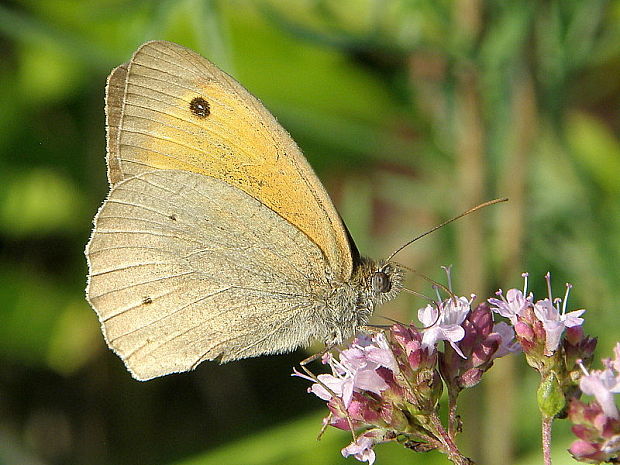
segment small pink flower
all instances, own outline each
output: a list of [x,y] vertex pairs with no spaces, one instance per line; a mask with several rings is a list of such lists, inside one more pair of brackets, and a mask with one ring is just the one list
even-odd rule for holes
[[397,365],[395,358],[384,333],[381,332],[374,335],[372,339],[375,345],[369,345],[366,349],[367,359],[371,362],[389,369],[393,371],[396,369]]
[[610,418],[619,419],[620,417],[617,406],[616,407],[613,393],[620,393],[620,380],[610,368],[605,370],[592,370],[589,375],[582,376],[579,385],[583,393],[594,396],[601,407],[605,415]]
[[[394,368],[396,363],[383,334],[379,333],[371,339],[367,337],[358,337],[349,348],[341,351],[339,360],[327,353],[323,362],[329,364],[332,370],[332,374],[322,374],[318,376],[319,383],[314,383],[308,390],[327,402],[332,399],[332,393],[343,401],[346,409],[350,405],[354,392],[366,391],[379,394],[389,388],[385,380],[377,371],[378,367]],[[313,381],[310,377],[298,372],[294,371],[293,375]]]
[[437,307],[429,305],[418,310],[418,318],[425,327],[423,334],[422,347],[434,352],[436,343],[441,340],[448,341],[453,348],[461,357],[466,358],[456,343],[465,337],[465,330],[461,325],[465,320],[471,308],[471,300],[467,300],[464,296],[457,299],[450,298],[438,304]]
[[[532,294],[525,300],[521,292],[513,289],[512,304],[502,297],[502,301],[495,299],[488,300],[499,307],[495,310],[510,319],[520,339],[526,353],[531,353],[539,343],[544,345],[544,355],[548,356],[552,355],[558,350],[564,333],[567,328],[574,328],[582,325],[584,320],[580,317],[586,310],[578,310],[570,312],[566,311],[569,292],[572,286],[567,283],[566,292],[564,298],[553,299],[551,287],[551,276],[549,272],[545,276],[548,289],[548,298],[538,301],[532,305]],[[578,336],[574,331],[571,335],[573,339]],[[526,323],[530,328],[523,327],[522,323]],[[508,308],[512,310],[512,314],[508,312]],[[522,308],[517,313],[516,308]],[[501,296],[501,290],[497,294]],[[527,334],[530,330],[533,334]],[[520,305],[525,302],[524,306]]]
[[564,330],[569,327],[580,326],[584,320],[580,317],[586,310],[579,310],[566,313],[566,298],[561,311],[559,307],[559,302],[556,307],[552,304],[550,299],[546,298],[537,302],[534,306],[534,312],[536,316],[543,324],[546,333],[545,346],[546,353],[550,354],[556,351],[559,345]]
[[376,456],[373,447],[377,444],[384,441],[385,437],[385,433],[378,430],[370,430],[360,436],[353,442],[343,449],[341,452],[344,457],[352,455],[359,461],[367,461],[369,465],[374,463]]
[[521,351],[521,347],[519,343],[515,340],[515,331],[511,326],[504,322],[501,322],[494,325],[493,329],[493,333],[498,334],[501,340],[500,345],[498,349],[494,355],[494,358],[499,358],[509,354],[510,353],[517,352]]
[[496,293],[501,299],[489,298],[488,302],[493,305],[492,310],[504,317],[508,318],[513,325],[517,323],[518,319],[517,317],[522,315],[525,310],[532,305],[532,299],[533,297],[531,293],[526,297],[522,291],[517,289],[509,289],[504,297],[501,289]]

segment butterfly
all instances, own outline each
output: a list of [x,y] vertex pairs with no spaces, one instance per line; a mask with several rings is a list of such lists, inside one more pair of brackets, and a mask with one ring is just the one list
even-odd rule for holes
[[316,340],[330,345],[340,343],[366,324],[377,306],[395,297],[402,288],[403,268],[387,260],[375,261],[361,256],[326,191],[294,141],[262,104],[235,80],[195,52],[174,43],[153,40],[140,46],[129,62],[114,69],[108,78],[106,90],[107,160],[110,191],[94,220],[94,229],[85,250],[89,271],[86,297],[98,315],[107,345],[118,354],[134,377],[140,380],[191,370],[204,360],[228,361],[267,354],[287,352]]

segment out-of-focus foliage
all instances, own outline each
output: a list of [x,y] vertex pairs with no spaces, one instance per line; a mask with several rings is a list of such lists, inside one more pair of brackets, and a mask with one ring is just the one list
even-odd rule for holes
[[[440,265],[453,264],[457,291],[487,296],[498,286],[520,286],[520,272],[529,270],[537,294],[544,294],[542,275],[550,269],[556,282],[574,283],[573,306],[588,308],[586,330],[600,337],[602,354],[617,340],[620,246],[620,2],[616,0],[510,0],[219,0],[14,0],[0,6],[0,463],[65,464],[213,464],[354,463],[338,456],[348,437],[328,429],[321,443],[313,441],[320,428],[320,415],[307,413],[321,404],[305,394],[306,384],[287,375],[303,353],[244,361],[224,366],[205,364],[194,373],[141,383],[132,380],[118,359],[105,348],[95,316],[83,299],[86,272],[83,252],[93,216],[105,195],[103,88],[108,71],[127,59],[139,44],[150,39],[170,39],[199,51],[233,75],[264,102],[299,143],[327,187],[362,251],[374,257],[387,255],[407,239],[481,201],[506,195],[512,200],[436,232],[398,255],[399,261],[435,279],[441,279]],[[472,396],[465,413],[465,449],[480,463],[539,463],[534,388],[521,365],[507,363]],[[436,454],[416,455],[394,445],[377,448],[380,463],[441,463]],[[381,314],[406,321],[423,302],[403,296]],[[557,463],[568,463],[566,427],[558,425]],[[407,287],[429,294],[431,286],[419,276],[410,276]]]

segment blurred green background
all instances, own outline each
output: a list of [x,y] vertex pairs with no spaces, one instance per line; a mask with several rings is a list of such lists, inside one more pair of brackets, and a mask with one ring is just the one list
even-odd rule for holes
[[[86,269],[83,248],[89,237],[92,218],[106,193],[103,97],[106,75],[147,39],[168,39],[193,48],[225,69],[262,100],[298,142],[329,191],[361,250],[372,257],[386,256],[407,239],[481,201],[507,195],[511,202],[484,210],[426,237],[399,255],[398,260],[434,279],[444,280],[440,265],[454,264],[455,291],[487,297],[499,287],[522,286],[521,271],[530,271],[534,293],[544,295],[544,272],[551,270],[557,294],[563,294],[566,280],[575,284],[569,309],[587,307],[585,331],[600,337],[599,357],[608,356],[618,333],[617,297],[620,286],[620,0],[328,0],[232,1],[13,0],[0,5],[0,464],[318,464],[357,463],[339,456],[348,441],[347,434],[330,429],[318,443],[323,403],[305,393],[307,383],[289,376],[293,365],[306,356],[305,352],[218,365],[206,362],[194,372],[141,383],[132,379],[118,358],[106,349],[95,314],[84,300]],[[481,464],[539,464],[539,427],[535,403],[536,378],[520,359],[500,361],[481,384],[463,399],[465,431],[461,438],[462,448]],[[378,446],[378,464],[447,462],[436,453],[415,454],[393,445]],[[408,321],[425,301],[403,296],[381,310],[382,315]],[[555,430],[556,463],[571,463],[565,450],[571,438],[567,426],[559,422]],[[408,287],[430,294],[430,284],[416,276],[408,278]]]

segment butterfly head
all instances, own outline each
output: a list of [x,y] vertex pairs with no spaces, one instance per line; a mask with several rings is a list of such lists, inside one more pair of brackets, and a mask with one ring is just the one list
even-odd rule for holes
[[377,306],[396,297],[402,289],[404,270],[393,262],[385,261],[376,261],[363,257],[359,257],[355,266],[353,275],[349,281],[343,284],[336,284],[327,300],[326,313],[321,315],[320,322],[316,325],[321,327],[317,334],[317,340],[322,338],[329,344],[339,344],[344,340],[355,335],[358,330],[366,325],[374,312]]
[[354,279],[357,283],[356,287],[358,292],[357,303],[358,310],[366,310],[371,314],[376,306],[391,300],[397,296],[402,289],[402,282],[404,274],[404,270],[399,266],[392,262],[386,261],[378,261],[362,258],[362,262],[357,269],[357,275]]
[[376,306],[392,299],[398,295],[402,289],[402,283],[404,271],[401,267],[391,262],[379,262],[374,264],[375,265],[367,280],[367,288],[369,292],[369,297]]

